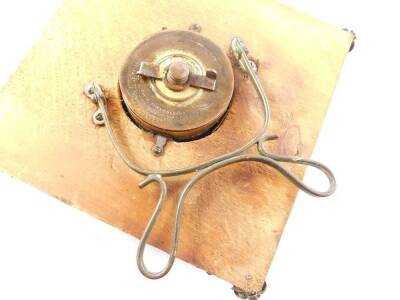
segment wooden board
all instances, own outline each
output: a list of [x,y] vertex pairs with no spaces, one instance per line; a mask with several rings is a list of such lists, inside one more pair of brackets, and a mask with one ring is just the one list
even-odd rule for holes
[[[351,34],[320,22],[273,1],[247,1],[244,7],[241,1],[197,1],[67,0],[61,7],[41,37],[0,92],[0,169],[35,186],[61,200],[137,237],[141,235],[156,203],[158,192],[156,184],[140,190],[137,184],[144,178],[128,169],[114,151],[104,129],[93,126],[91,119],[95,106],[82,95],[83,85],[94,80],[103,85],[111,97],[112,117],[119,138],[132,158],[151,168],[171,168],[188,166],[236,148],[255,134],[261,125],[262,115],[259,100],[249,80],[235,70],[235,91],[231,110],[221,128],[206,138],[190,143],[168,143],[165,155],[158,159],[151,154],[152,136],[138,129],[126,118],[117,98],[117,82],[119,70],[126,56],[140,40],[164,27],[171,29],[187,29],[194,21],[202,26],[202,33],[217,43],[227,51],[232,37],[238,35],[246,41],[252,57],[259,60],[259,74],[271,101],[272,119],[271,132],[281,135],[280,141],[271,143],[270,149],[278,153],[310,156],[337,80],[343,62],[353,38]],[[275,171],[256,163],[241,163],[223,169],[203,179],[191,192],[184,208],[178,257],[219,277],[247,291],[256,291],[261,289],[298,190]],[[151,239],[152,244],[163,250],[169,250],[177,196],[188,176],[166,180],[171,190],[169,198]],[[303,168],[291,168],[301,176]]]

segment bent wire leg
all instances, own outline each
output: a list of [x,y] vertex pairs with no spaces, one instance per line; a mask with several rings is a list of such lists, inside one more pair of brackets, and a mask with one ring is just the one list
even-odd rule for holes
[[[259,136],[257,143],[259,153],[264,156],[272,159],[278,162],[285,162],[289,163],[307,165],[311,167],[314,167],[322,172],[329,179],[329,188],[325,191],[319,191],[310,187],[295,175],[283,167],[281,165],[284,174],[291,182],[308,194],[318,197],[326,197],[331,195],[336,190],[336,181],[332,171],[324,165],[316,161],[308,159],[297,157],[284,156],[268,153],[265,149],[263,142],[277,138],[277,136],[269,135],[267,131],[268,127],[264,127],[265,130],[262,136]],[[248,50],[243,41],[237,37],[232,40],[231,46],[234,56],[242,69],[249,74],[262,101],[264,112],[266,119],[269,119],[269,110],[268,99],[260,81],[256,73],[256,69],[252,65],[248,57]]]
[[[181,223],[182,212],[185,201],[190,191],[195,184],[204,177],[213,172],[219,169],[232,164],[245,161],[261,162],[273,168],[279,172],[291,182],[304,191],[316,196],[328,196],[328,193],[333,193],[335,186],[334,177],[329,169],[321,164],[310,160],[300,159],[297,162],[301,164],[305,164],[317,167],[320,170],[327,174],[328,178],[334,180],[331,184],[330,189],[326,192],[319,192],[314,190],[306,185],[297,177],[283,166],[274,158],[262,155],[239,155],[234,157],[221,161],[196,173],[187,183],[180,194],[178,201],[176,213],[173,237],[169,262],[173,262],[175,258],[178,246]],[[289,157],[279,157],[283,159],[293,159]],[[171,265],[166,266],[171,268]]]
[[264,146],[263,142],[270,140],[276,137],[267,135],[259,141],[257,146],[258,150],[261,155],[272,159],[277,162],[285,162],[295,164],[300,164],[315,168],[319,170],[328,178],[329,182],[329,188],[325,191],[319,191],[307,185],[299,178],[291,172],[285,169],[285,173],[287,173],[285,176],[289,178],[289,180],[299,188],[305,192],[313,196],[320,197],[325,197],[329,196],[335,192],[336,188],[336,180],[332,171],[328,167],[321,163],[310,159],[306,159],[301,157],[291,156],[286,156],[274,154],[267,152]]
[[173,263],[175,259],[175,245],[173,245],[173,252],[172,250],[166,266],[159,272],[155,272],[149,271],[144,262],[144,251],[149,237],[161,211],[163,207],[165,201],[167,197],[167,187],[165,182],[160,175],[156,174],[152,174],[139,184],[139,187],[142,188],[146,186],[152,182],[157,182],[160,187],[160,194],[158,202],[156,207],[144,231],[138,246],[137,257],[137,264],[140,271],[145,277],[152,279],[158,279],[164,276],[169,272],[172,267]]

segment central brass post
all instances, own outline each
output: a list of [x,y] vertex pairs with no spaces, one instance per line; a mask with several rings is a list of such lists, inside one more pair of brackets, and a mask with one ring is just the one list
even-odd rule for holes
[[168,87],[174,90],[182,90],[189,79],[190,71],[188,64],[184,62],[174,62],[169,66],[168,71],[166,76],[166,80],[168,84]]

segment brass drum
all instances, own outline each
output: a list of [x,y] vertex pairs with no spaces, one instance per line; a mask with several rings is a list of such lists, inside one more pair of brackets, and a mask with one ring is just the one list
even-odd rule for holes
[[178,140],[192,140],[207,133],[221,120],[228,108],[231,100],[234,86],[234,78],[231,64],[227,56],[218,46],[208,39],[197,33],[189,31],[163,31],[148,38],[142,42],[131,52],[122,68],[119,79],[119,84],[122,97],[128,112],[137,124],[146,130]]

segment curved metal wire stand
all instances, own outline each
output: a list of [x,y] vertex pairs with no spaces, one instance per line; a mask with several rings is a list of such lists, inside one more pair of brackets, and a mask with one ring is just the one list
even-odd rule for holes
[[[188,194],[194,185],[205,176],[225,166],[239,162],[248,161],[259,162],[274,168],[300,189],[309,194],[318,197],[325,197],[330,195],[336,190],[336,182],[333,173],[324,165],[315,161],[299,157],[275,155],[266,151],[264,142],[278,138],[277,136],[268,134],[267,130],[270,119],[270,111],[266,94],[258,77],[253,63],[249,60],[247,47],[240,38],[234,37],[231,43],[232,53],[239,65],[250,77],[263,105],[264,122],[261,131],[243,146],[231,152],[190,167],[170,170],[150,170],[143,168],[129,158],[120,146],[112,128],[107,107],[107,100],[100,86],[95,83],[88,84],[85,88],[85,94],[98,105],[98,109],[93,116],[93,120],[96,125],[105,125],[112,143],[116,151],[129,168],[138,173],[147,177],[139,185],[140,189],[155,181],[160,187],[160,194],[158,203],[145,229],[139,244],[137,255],[138,268],[143,275],[151,279],[158,279],[166,275],[172,267],[176,256],[179,239],[180,226],[183,206]],[[183,175],[181,174],[194,173],[193,177],[189,180],[180,193],[177,204],[172,244],[167,264],[161,271],[155,272],[148,270],[143,259],[145,247],[167,196],[167,186],[163,178],[165,177]],[[280,162],[307,165],[323,172],[329,180],[329,188],[325,191],[319,191],[308,186],[300,179],[283,166]],[[257,143],[258,155],[250,155],[243,153],[248,149]]]

